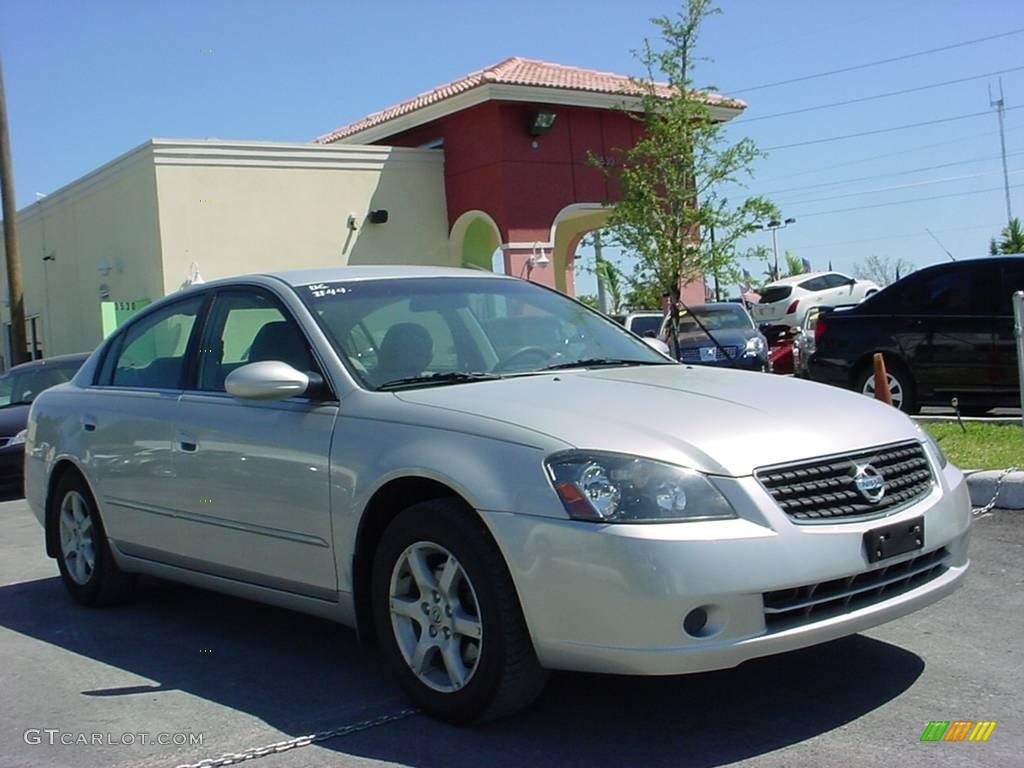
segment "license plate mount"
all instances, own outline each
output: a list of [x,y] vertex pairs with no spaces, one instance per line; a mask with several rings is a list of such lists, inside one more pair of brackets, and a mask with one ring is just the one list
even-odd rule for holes
[[868,562],[873,563],[906,553],[921,549],[924,542],[924,520],[922,516],[912,519],[870,530],[865,533],[863,539]]

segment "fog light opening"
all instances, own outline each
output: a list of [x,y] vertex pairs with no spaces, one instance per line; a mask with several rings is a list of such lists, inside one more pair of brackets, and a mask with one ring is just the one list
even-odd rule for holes
[[685,617],[683,623],[683,628],[686,633],[693,637],[701,637],[705,635],[708,621],[708,613],[705,607],[699,607],[690,611]]

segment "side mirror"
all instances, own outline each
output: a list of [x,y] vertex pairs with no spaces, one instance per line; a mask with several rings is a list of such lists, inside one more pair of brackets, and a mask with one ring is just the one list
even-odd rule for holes
[[656,332],[652,330],[648,330],[642,334],[643,339],[644,338],[657,338],[657,334]]
[[667,344],[663,341],[657,338],[644,337],[643,341],[655,350],[664,355],[671,358],[671,353]]
[[243,399],[262,400],[280,400],[292,396],[305,394],[315,382],[310,381],[312,377],[295,369],[286,363],[279,361],[262,361],[244,365],[230,373],[225,380],[225,390],[232,396]]

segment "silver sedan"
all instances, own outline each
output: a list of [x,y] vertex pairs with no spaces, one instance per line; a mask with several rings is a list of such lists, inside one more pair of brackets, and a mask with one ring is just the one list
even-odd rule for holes
[[149,306],[107,338],[70,382],[40,394],[32,406],[26,442],[26,492],[69,593],[86,606],[106,605],[130,596],[136,574],[149,574],[328,617],[376,642],[409,696],[425,711],[453,722],[475,722],[517,711],[540,695],[549,669],[661,675],[732,667],[745,660],[838,638],[916,610],[955,590],[968,568],[969,501],[962,475],[912,422],[895,409],[851,393],[813,383],[681,365],[607,319],[559,293],[520,280],[462,270],[376,266],[243,277],[194,286]]

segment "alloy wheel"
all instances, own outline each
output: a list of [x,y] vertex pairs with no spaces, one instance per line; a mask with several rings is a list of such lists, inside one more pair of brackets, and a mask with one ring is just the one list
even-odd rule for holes
[[[887,379],[893,406],[901,410],[904,399],[904,392],[901,382],[890,373],[887,372]],[[865,381],[862,390],[862,394],[872,397],[875,397],[875,377],[872,373]]]
[[392,628],[401,654],[411,670],[423,684],[439,692],[450,693],[463,689],[477,672],[483,645],[483,628],[476,593],[464,568],[448,550],[435,543],[420,541],[409,546],[395,562],[390,579],[389,608]]
[[88,504],[79,492],[72,490],[66,494],[61,502],[59,518],[59,528],[61,551],[68,574],[75,583],[84,586],[91,580],[96,564],[96,548],[93,521]]

